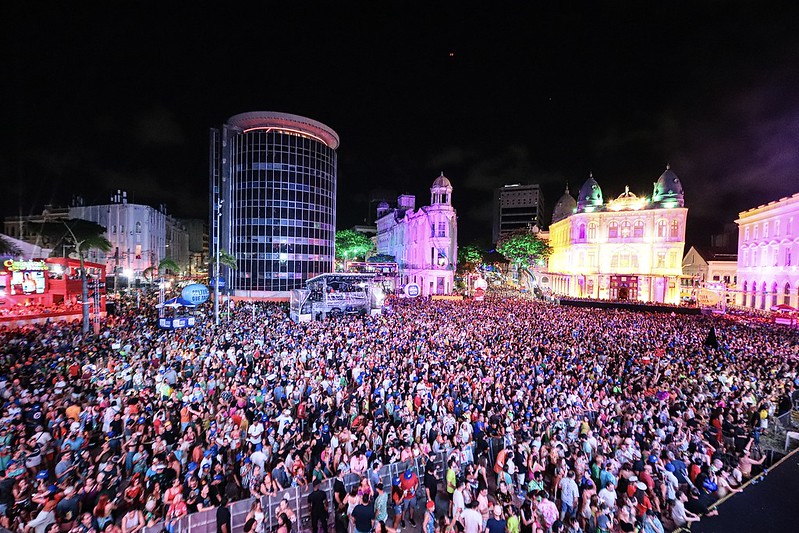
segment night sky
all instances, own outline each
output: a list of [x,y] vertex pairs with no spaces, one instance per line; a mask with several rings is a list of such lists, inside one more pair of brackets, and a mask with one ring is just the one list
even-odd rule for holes
[[633,192],[648,195],[667,162],[683,181],[689,213],[688,242],[702,244],[743,210],[799,191],[799,35],[796,3],[736,2],[635,2],[573,4],[560,2],[507,3],[419,2],[264,2],[249,12],[233,2],[216,11],[201,11],[195,3],[133,2],[130,9],[85,7],[84,3],[53,3],[48,8],[17,5],[1,21],[4,142],[0,143],[1,216],[39,212],[46,203],[66,205],[74,193],[91,203],[106,203],[112,190],[124,188],[135,203],[165,204],[177,216],[207,216],[208,131],[236,113],[265,110],[299,114],[321,121],[339,132],[338,225],[341,229],[364,221],[371,190],[416,193],[418,206],[429,202],[429,186],[442,169],[454,184],[453,203],[459,212],[460,242],[490,243],[492,189],[506,183],[541,183],[550,210],[568,182],[574,194],[592,171],[607,199],[617,196],[628,183]]

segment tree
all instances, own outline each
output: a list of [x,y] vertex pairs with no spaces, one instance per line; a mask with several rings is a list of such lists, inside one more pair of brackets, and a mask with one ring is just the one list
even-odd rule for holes
[[523,228],[514,231],[500,238],[495,249],[511,262],[524,269],[528,269],[535,265],[542,266],[546,260],[551,254],[552,250],[548,243],[540,238],[530,229]]
[[170,272],[173,274],[177,274],[180,272],[180,268],[178,264],[174,260],[170,258],[164,258],[159,264],[157,269],[160,276],[161,275]]
[[82,302],[83,332],[88,333],[90,326],[89,311],[88,282],[85,265],[86,255],[90,250],[98,250],[107,253],[112,249],[112,245],[105,236],[106,228],[94,222],[81,219],[69,219],[58,222],[52,221],[45,222],[32,229],[48,240],[54,251],[67,246],[77,254],[80,261],[80,268],[82,287]]
[[[220,267],[227,267],[233,270],[237,270],[237,258],[224,250],[219,250],[219,261]],[[213,267],[215,263],[215,258],[211,257],[209,264],[209,273],[213,278]]]
[[458,268],[463,272],[474,272],[484,261],[485,253],[480,247],[472,243],[458,249]]
[[0,255],[5,256],[16,256],[20,254],[20,251],[13,243],[2,237],[0,237]]
[[350,229],[338,230],[335,237],[336,259],[340,259],[346,261],[352,259],[362,259],[374,248],[374,244],[368,236],[360,232]]
[[371,256],[367,259],[367,262],[372,263],[391,263],[396,262],[395,256],[379,253],[380,254],[375,254]]

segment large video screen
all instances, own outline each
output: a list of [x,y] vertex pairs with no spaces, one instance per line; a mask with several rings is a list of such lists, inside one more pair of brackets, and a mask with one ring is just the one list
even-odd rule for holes
[[45,284],[46,282],[45,271],[13,271],[11,274],[11,295],[42,294],[45,292]]

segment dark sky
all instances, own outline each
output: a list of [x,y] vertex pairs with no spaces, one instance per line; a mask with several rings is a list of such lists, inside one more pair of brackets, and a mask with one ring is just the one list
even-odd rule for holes
[[627,183],[633,192],[647,194],[668,161],[684,184],[689,211],[688,242],[701,244],[744,209],[799,191],[799,35],[796,3],[740,2],[522,2],[419,2],[263,2],[251,11],[233,2],[216,11],[201,11],[194,3],[134,2],[129,9],[92,7],[72,2],[4,13],[2,28],[3,118],[0,170],[4,186],[0,204],[0,215],[36,212],[46,203],[66,204],[74,193],[91,202],[106,202],[112,189],[126,189],[137,203],[166,203],[172,214],[205,218],[207,211],[208,130],[241,111],[268,110],[301,114],[325,123],[340,134],[338,218],[340,229],[361,222],[366,215],[369,190],[381,188],[417,194],[417,205],[429,202],[429,185],[442,169],[455,185],[453,201],[459,213],[461,243],[490,240],[491,188],[510,182],[541,182],[550,209],[568,182],[574,193],[592,171],[607,198],[618,196]]

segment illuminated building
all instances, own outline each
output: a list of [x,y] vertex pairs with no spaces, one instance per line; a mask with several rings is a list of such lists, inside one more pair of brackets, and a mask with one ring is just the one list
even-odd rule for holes
[[415,208],[415,197],[411,195],[399,195],[396,209],[383,202],[377,206],[377,253],[394,256],[398,265],[398,275],[401,285],[415,283],[419,285],[422,296],[437,294],[448,294],[452,292],[457,258],[457,218],[455,209],[451,206],[452,184],[442,173],[431,185],[431,202],[429,206]]
[[679,179],[668,167],[655,184],[652,197],[637,196],[626,187],[624,192],[615,199],[605,202],[600,186],[592,176],[582,185],[576,202],[567,190],[553,210],[553,222],[550,226],[549,242],[553,251],[547,266],[552,292],[565,296],[604,299],[634,300],[647,302],[678,303],[680,295],[679,279],[681,275],[687,210],[684,206],[683,189]]
[[128,282],[143,279],[143,272],[150,267],[156,268],[163,259],[170,258],[182,267],[188,266],[189,259],[188,242],[188,234],[179,220],[167,214],[165,206],[156,209],[148,205],[129,203],[126,191],[118,191],[112,196],[110,204],[98,205],[77,205],[69,208],[69,218],[92,221],[106,228],[106,236],[111,244],[111,251],[107,253],[92,249],[87,254],[88,260],[105,264],[107,273],[113,276],[115,271]]
[[796,266],[799,255],[799,193],[740,213],[736,222],[739,228],[738,249],[738,292],[737,302],[743,306],[760,309],[766,309],[783,304],[795,307],[799,306],[799,271]]
[[[215,223],[219,217],[219,247],[237,258],[237,270],[222,268],[227,287],[237,296],[250,297],[287,297],[292,289],[304,288],[306,280],[323,273],[332,272],[334,263],[337,163],[338,134],[324,124],[301,116],[274,112],[251,112],[232,116],[221,129],[211,129],[211,235],[216,236]],[[214,258],[216,242],[212,236],[210,255]]]
[[541,215],[543,200],[539,185],[535,184],[511,184],[495,189],[494,198],[493,240],[495,244],[500,237],[515,230],[536,226],[541,227]]

